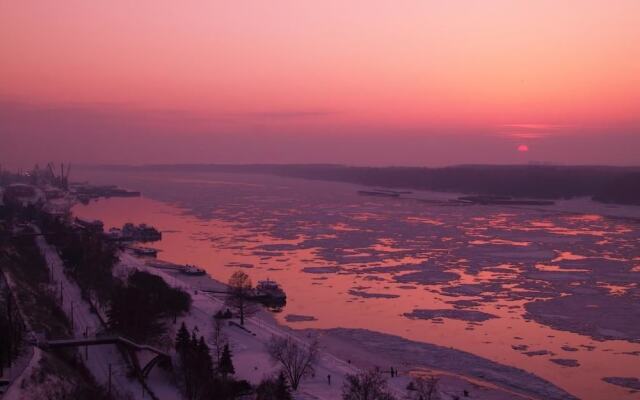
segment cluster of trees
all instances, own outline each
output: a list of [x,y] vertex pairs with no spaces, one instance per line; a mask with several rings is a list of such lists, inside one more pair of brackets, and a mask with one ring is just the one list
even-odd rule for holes
[[[639,168],[581,166],[523,165],[508,166],[480,165],[467,165],[438,168],[406,167],[352,167],[336,165],[296,165],[292,166],[265,166],[278,175],[315,179],[342,181],[375,186],[493,195],[555,199],[587,196],[599,201],[606,199],[611,202],[618,202],[630,204],[640,204],[640,195],[636,189],[640,183],[640,172]],[[608,191],[616,187],[620,189],[614,193]]]
[[[58,301],[59,297],[49,285],[50,275],[44,259],[37,246],[33,236],[29,236],[29,231],[25,231],[25,236],[14,237],[4,246],[0,245],[0,262],[3,272],[0,276],[0,376],[2,376],[2,367],[23,352],[22,346],[30,344],[25,342],[27,326],[35,332],[50,338],[68,337],[71,333],[71,326]],[[76,349],[67,348],[53,350],[43,355],[37,366],[38,374],[34,375],[31,386],[47,385],[50,398],[62,399],[91,398],[95,400],[108,398],[105,390],[95,382],[80,360]],[[1,279],[6,275],[12,277],[12,290]],[[59,381],[66,381],[68,385],[54,385]]]
[[344,383],[342,396],[343,400],[393,400],[395,399],[389,391],[387,385],[387,381],[378,370],[369,370],[353,375],[348,375]]
[[[342,397],[343,400],[395,400],[396,398],[391,393],[388,388],[386,379],[378,369],[374,369],[347,376],[343,386]],[[437,387],[438,383],[438,378],[431,376],[419,377],[412,380],[407,387],[407,392],[404,399],[409,400],[439,400],[440,398]]]
[[2,277],[0,275],[0,376],[2,376],[4,367],[10,367],[12,363],[17,357],[23,343],[24,333],[24,327],[19,313],[14,303],[13,299],[9,290],[5,283],[1,281]]
[[44,233],[47,234],[47,241],[53,245],[59,250],[65,266],[65,270],[77,283],[84,295],[106,304],[110,300],[113,289],[118,280],[113,277],[112,272],[114,266],[118,260],[116,246],[112,243],[106,241],[101,233],[88,230],[75,229],[63,219],[42,213],[40,217],[40,224]]
[[637,189],[640,187],[640,172],[628,173],[617,177],[604,184],[598,192],[593,196],[593,200],[605,203],[624,204],[640,205],[640,190]]
[[188,400],[220,400],[235,399],[251,392],[251,385],[245,380],[235,380],[232,376],[235,372],[231,353],[228,343],[225,343],[215,361],[211,355],[210,349],[203,336],[198,336],[197,328],[192,329],[191,334],[183,322],[175,339],[175,347],[178,358],[178,375],[183,385],[185,396]]
[[[44,259],[37,246],[33,236],[29,236],[30,231],[26,231],[24,236],[13,237],[8,244],[0,248],[0,264],[5,274],[10,275],[13,282],[13,296],[9,296],[9,288],[0,282],[2,296],[0,300],[0,320],[6,320],[6,328],[0,328],[0,335],[16,335],[18,330],[24,332],[25,328],[20,313],[17,308],[17,303],[19,303],[24,316],[30,320],[29,326],[36,332],[43,333],[52,337],[59,337],[68,333],[69,323],[59,304],[59,297],[50,285],[50,274]],[[0,340],[0,344],[5,344],[4,340]]]
[[499,166],[495,165],[464,165],[439,168],[411,167],[359,167],[327,164],[267,165],[177,165],[130,167],[119,167],[125,169],[167,170],[189,172],[201,172],[212,171],[246,173],[259,173],[301,178],[347,182],[374,186],[491,195],[554,199],[587,196],[597,201],[626,204],[640,204],[640,192],[636,188],[640,186],[640,168],[634,167],[527,165]]
[[214,316],[215,319],[230,319],[234,316],[228,307],[227,309],[223,311],[222,309],[218,310]]
[[282,370],[275,378],[268,378],[259,383],[256,389],[256,400],[292,400],[291,390]]
[[[438,390],[439,377],[431,375],[430,376],[420,377],[411,381],[407,387],[407,400],[437,400],[440,398]],[[464,389],[464,397],[468,396],[468,392]]]
[[136,271],[129,275],[125,283],[113,276],[113,268],[118,259],[116,246],[105,239],[101,232],[75,228],[63,219],[41,213],[38,218],[42,229],[47,235],[47,240],[59,250],[65,266],[65,272],[75,280],[86,298],[108,306],[108,323],[111,330],[135,340],[145,341],[159,335],[165,331],[163,319],[174,318],[190,309],[191,299],[187,292],[170,287],[161,277],[141,271]]
[[135,271],[128,276],[126,283],[118,283],[113,287],[108,314],[110,328],[115,331],[134,340],[143,341],[153,338],[165,331],[164,319],[173,318],[182,313],[189,311],[191,304],[191,298],[189,294],[179,289],[170,287],[161,277],[141,271]]
[[214,327],[211,339],[212,350],[203,337],[199,336],[197,327],[189,331],[183,322],[176,335],[175,346],[178,361],[177,372],[188,400],[223,400],[249,397],[258,400],[292,400],[292,388],[296,390],[302,378],[312,373],[318,352],[318,346],[316,342],[309,346],[303,346],[291,338],[272,338],[267,346],[270,356],[282,367],[278,375],[266,378],[253,389],[247,381],[234,379],[235,369],[229,344],[223,330],[223,320],[214,319]]
[[190,335],[184,323],[182,323],[175,340],[175,349],[179,359],[181,376],[186,394],[187,399],[196,399],[213,375],[213,370],[214,366],[210,354],[209,349],[202,336],[198,339],[195,329]]

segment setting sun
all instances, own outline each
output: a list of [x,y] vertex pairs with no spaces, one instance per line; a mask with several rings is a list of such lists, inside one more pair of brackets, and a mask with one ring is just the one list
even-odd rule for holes
[[0,0],[0,396],[4,400],[123,399],[188,400],[454,400],[640,400],[640,0],[107,0]]

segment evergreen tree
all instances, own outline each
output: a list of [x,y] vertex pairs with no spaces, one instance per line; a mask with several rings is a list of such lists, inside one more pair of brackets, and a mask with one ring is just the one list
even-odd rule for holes
[[197,370],[198,362],[198,340],[194,329],[191,335],[189,342],[188,351],[188,357],[189,369],[193,371]]
[[193,351],[195,351],[197,349],[198,345],[198,341],[196,333],[196,330],[194,329],[191,334],[190,342],[189,344],[189,348]]
[[189,367],[192,378],[192,391],[194,398],[201,399],[213,379],[213,363],[209,351],[209,349],[202,336],[196,339],[195,330],[194,331],[191,343],[192,360]]
[[204,339],[201,335],[198,345],[197,349],[198,363],[198,369],[200,374],[202,374],[203,378],[210,379],[213,374],[213,362],[210,354],[210,350]]
[[292,400],[291,390],[283,372],[281,370],[276,380],[276,400]]
[[231,352],[229,348],[228,344],[226,344],[223,349],[223,350],[218,368],[219,373],[223,375],[226,378],[227,375],[236,373],[233,365]]
[[184,323],[183,323],[180,328],[176,337],[176,349],[180,358],[181,375],[183,380],[186,397],[188,400],[194,399],[199,388],[198,359],[197,355],[198,340],[195,333],[195,328],[190,335]]
[[189,344],[189,335],[188,331],[184,322],[183,322],[180,327],[177,333],[175,343],[175,347],[176,351],[180,356],[184,356],[184,355],[188,348]]
[[292,400],[291,392],[287,381],[283,372],[280,372],[277,378],[271,378],[261,381],[256,390],[256,400]]

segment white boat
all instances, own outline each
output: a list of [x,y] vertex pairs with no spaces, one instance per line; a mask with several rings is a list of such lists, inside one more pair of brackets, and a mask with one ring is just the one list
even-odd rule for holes
[[183,274],[195,276],[199,276],[207,274],[205,270],[192,265],[185,265],[183,269],[181,271]]
[[277,282],[269,279],[259,281],[255,289],[255,293],[257,297],[262,297],[271,299],[276,300],[282,300],[286,299],[286,295],[284,291]]

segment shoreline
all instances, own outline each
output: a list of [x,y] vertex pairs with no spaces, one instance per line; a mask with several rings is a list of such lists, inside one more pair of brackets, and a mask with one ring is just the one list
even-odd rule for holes
[[[331,329],[295,329],[279,324],[270,311],[262,310],[250,319],[259,327],[282,334],[318,338],[322,346],[322,351],[333,358],[344,367],[357,369],[379,367],[384,371],[388,364],[401,365],[401,377],[389,382],[391,388],[401,392],[409,381],[409,376],[419,374],[426,370],[432,371],[442,379],[442,393],[455,393],[457,388],[464,388],[474,393],[474,398],[487,399],[519,398],[524,399],[575,399],[577,398],[551,383],[529,372],[492,361],[470,353],[429,343],[412,341],[401,337],[364,329],[335,328]],[[189,276],[181,274],[179,265],[160,259],[147,259],[123,251],[120,263],[128,268],[139,268],[162,277],[168,284],[182,288],[198,298],[198,302],[202,302],[204,297],[209,299],[211,303],[221,305],[222,301],[206,293],[205,290],[220,290],[225,285],[208,274],[201,276]]]
[[[285,229],[277,232],[273,240],[278,243],[263,245],[257,242],[257,236],[262,233],[262,226],[248,228],[248,233],[241,232],[236,234],[233,230],[226,231],[228,220],[214,213],[215,207],[205,205],[201,202],[185,203],[176,198],[169,198],[162,192],[153,192],[149,198],[143,197],[140,201],[118,200],[112,200],[115,206],[107,205],[107,218],[114,227],[125,221],[119,221],[126,215],[131,219],[140,222],[157,222],[161,228],[163,224],[176,239],[168,242],[167,246],[161,246],[160,257],[179,263],[192,263],[203,266],[211,273],[224,280],[229,271],[233,268],[233,263],[227,261],[231,260],[238,263],[247,262],[255,269],[251,276],[257,279],[262,279],[266,277],[274,277],[282,284],[288,288],[293,285],[291,298],[296,300],[300,298],[304,301],[294,301],[290,303],[292,314],[306,317],[306,320],[292,321],[282,321],[285,314],[274,317],[282,324],[293,329],[307,328],[312,329],[330,329],[336,327],[348,327],[370,329],[374,331],[387,333],[391,336],[395,335],[419,342],[428,343],[435,343],[446,348],[451,346],[499,363],[525,369],[533,374],[569,391],[577,396],[588,398],[599,398],[599,394],[608,393],[617,393],[623,396],[628,394],[612,386],[607,382],[602,382],[603,374],[599,374],[599,370],[590,369],[595,352],[607,356],[613,361],[621,358],[622,363],[614,363],[611,367],[611,373],[617,376],[630,376],[634,374],[624,370],[631,360],[630,351],[624,352],[626,343],[612,343],[621,349],[617,353],[604,347],[594,348],[599,343],[593,343],[591,336],[581,336],[577,333],[560,330],[533,322],[538,330],[528,336],[529,331],[524,332],[520,331],[512,334],[505,330],[503,336],[499,331],[497,336],[492,339],[492,346],[483,347],[472,338],[471,343],[465,340],[467,333],[462,331],[464,322],[459,322],[455,320],[446,320],[453,330],[458,329],[459,335],[454,332],[449,333],[456,335],[447,339],[440,340],[435,333],[418,331],[421,329],[429,329],[430,325],[424,326],[418,326],[406,335],[402,329],[393,328],[393,324],[387,329],[382,322],[389,316],[388,306],[385,310],[384,319],[374,319],[372,324],[363,323],[359,320],[354,324],[342,317],[338,317],[332,320],[331,310],[339,303],[341,296],[329,296],[327,303],[331,306],[311,311],[314,307],[303,306],[308,299],[319,298],[315,293],[323,284],[342,295],[346,288],[339,279],[343,274],[335,274],[335,280],[327,284],[326,276],[301,274],[299,280],[293,282],[281,281],[277,275],[285,276],[283,271],[287,270],[284,262],[294,262],[302,266],[315,265],[311,257],[305,251],[309,246],[303,247],[303,251],[283,256],[279,255],[296,246],[288,243],[294,240],[286,236],[289,232]],[[549,212],[550,218],[557,214],[560,219],[570,215],[583,214],[590,216],[591,207],[581,207],[583,202],[579,200],[567,201],[562,210],[535,210],[540,213],[540,218],[546,218]],[[561,248],[568,240],[575,240],[573,236],[558,236],[565,233],[546,232],[543,228],[535,228],[541,231],[540,236],[535,238],[542,241],[546,240],[545,234],[552,238],[547,241],[552,245],[557,242]],[[479,246],[473,247],[478,250],[481,257],[493,256],[493,252],[501,250],[500,257],[507,258],[515,258],[517,262],[525,262],[512,253],[504,252],[504,248],[496,247],[495,251],[489,246]],[[579,368],[569,368],[548,358],[563,356],[578,359],[580,363]],[[356,298],[347,300],[344,306],[349,307],[350,312],[357,311],[358,307],[351,304],[364,303],[362,299]],[[470,292],[461,291],[469,286],[462,285],[460,292],[449,291],[444,294],[449,297],[470,296]],[[574,346],[584,351],[577,353],[564,353],[564,348],[559,345],[574,345],[576,340],[580,341]],[[489,327],[473,338],[478,338],[482,333],[486,334],[495,328],[495,321],[500,321],[495,319],[485,324]],[[501,306],[505,315],[500,318],[507,323],[514,311]],[[240,254],[239,250],[241,243],[233,243],[233,240],[246,243],[249,248],[248,253]],[[463,270],[465,280],[478,272],[479,268]],[[528,353],[521,350],[519,344],[527,340],[532,348]],[[100,219],[102,206],[97,206],[88,212]],[[628,220],[623,216],[614,217],[609,213],[601,220],[614,219],[622,221]],[[541,258],[548,257],[550,261],[555,255],[542,255],[532,252],[531,258]],[[234,204],[228,207],[223,204],[219,207],[224,210],[234,211],[238,206]],[[507,207],[508,213],[526,209],[523,207]],[[562,278],[564,275],[548,273],[548,279]],[[500,207],[487,207],[488,210],[495,213],[502,211]],[[242,215],[238,222],[242,226],[242,222],[247,223],[248,215]],[[391,301],[383,305],[380,300],[374,299],[370,302],[386,307]],[[270,255],[273,259],[274,267],[269,266],[266,261]],[[328,230],[335,230],[338,234],[342,235],[340,226],[334,229],[330,225]],[[246,181],[238,183],[240,189],[246,190]],[[229,243],[219,243],[222,236],[229,238]],[[536,269],[532,270],[515,271],[519,273],[530,272],[539,273]],[[375,289],[382,284],[376,280],[371,286]],[[433,322],[435,330],[440,329],[439,321]],[[305,285],[309,280],[309,291],[300,288]],[[584,371],[585,378],[594,378],[582,382],[581,375]],[[627,209],[615,207],[616,214]],[[133,211],[129,212],[123,208],[130,205]],[[237,260],[248,254],[247,261]],[[474,324],[468,324],[477,330],[482,329]],[[156,218],[155,214],[172,216]],[[114,216],[113,212],[120,212],[122,216]],[[572,211],[563,210],[569,205]],[[475,206],[464,210],[473,209],[481,209]],[[484,286],[477,286],[492,289],[488,284]],[[301,232],[305,232],[312,228],[305,230],[303,225]],[[359,286],[370,285],[368,281]],[[523,318],[525,323],[530,322],[527,318]],[[329,256],[329,263],[335,260]],[[429,340],[431,336],[435,336],[435,340]],[[450,305],[444,305],[439,308],[446,308]],[[585,201],[586,205],[590,205],[590,201]],[[211,193],[218,193],[211,188]],[[352,196],[349,189],[347,196]],[[397,290],[405,287],[396,286]],[[312,237],[305,240],[314,241]],[[472,210],[469,214],[477,214]],[[320,254],[325,258],[328,254]],[[222,184],[229,185],[225,180]],[[314,295],[309,296],[310,290]],[[139,210],[143,206],[146,210]],[[283,228],[290,228],[286,224]],[[579,250],[576,254],[583,254]],[[371,289],[376,293],[381,292]],[[387,272],[381,269],[381,273]],[[549,366],[544,365],[547,361]],[[494,271],[500,273],[505,271]],[[217,183],[212,181],[212,185]],[[570,264],[570,260],[565,263]],[[290,322],[300,322],[295,324]],[[293,183],[288,181],[284,183]]]

